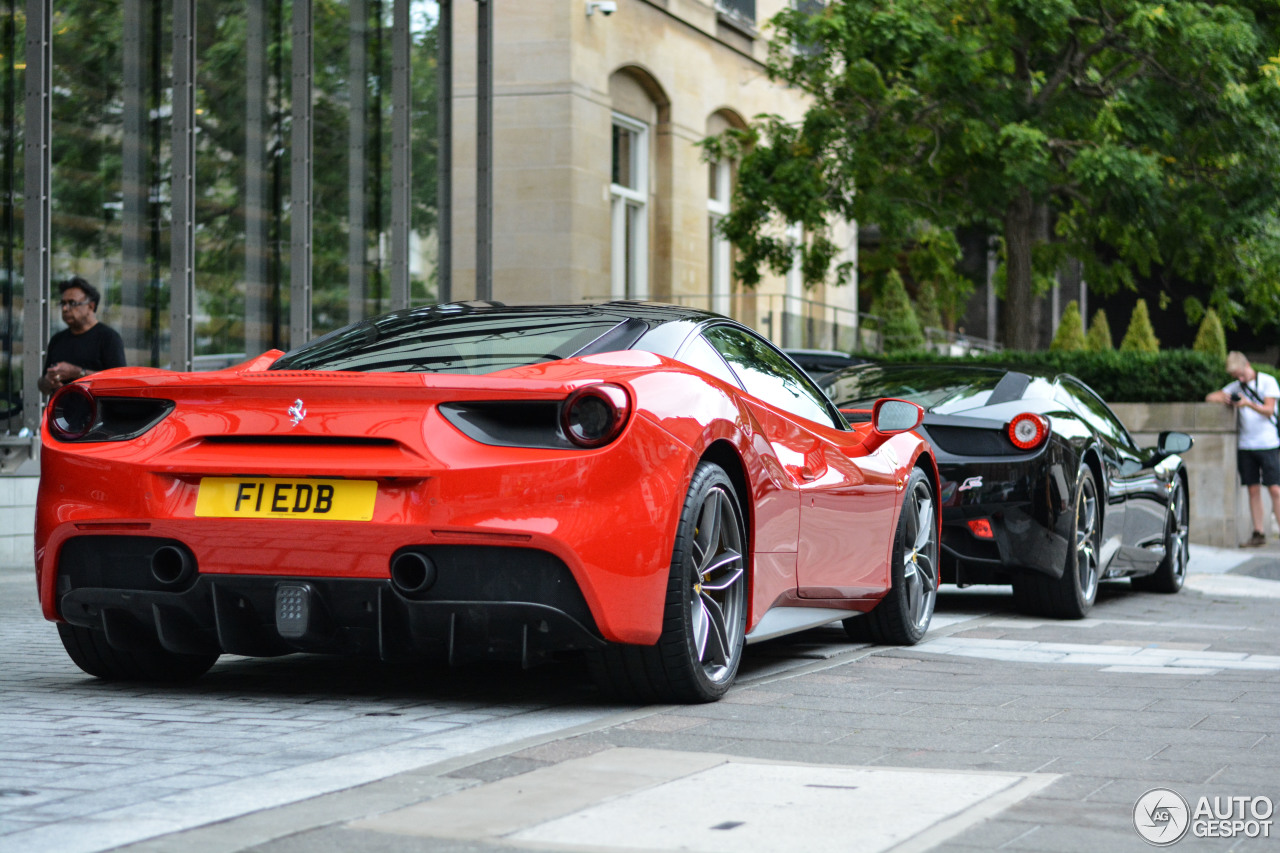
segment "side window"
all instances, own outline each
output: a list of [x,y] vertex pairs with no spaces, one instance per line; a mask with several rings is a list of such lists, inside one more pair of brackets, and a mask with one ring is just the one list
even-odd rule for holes
[[1138,449],[1124,426],[1104,402],[1092,391],[1075,380],[1065,378],[1061,380],[1069,393],[1075,410],[1119,449],[1137,453]]
[[812,381],[801,373],[771,345],[763,340],[740,329],[724,326],[716,326],[704,333],[707,340],[732,368],[748,393],[778,408],[817,423],[839,429],[846,428],[833,418],[830,403]]
[[720,355],[700,334],[690,339],[674,357],[683,363],[712,375],[735,387],[741,387],[737,378]]

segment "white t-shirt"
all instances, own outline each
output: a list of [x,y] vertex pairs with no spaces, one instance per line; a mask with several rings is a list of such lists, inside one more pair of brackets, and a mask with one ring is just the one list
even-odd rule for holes
[[[1237,445],[1239,449],[1258,450],[1280,448],[1280,440],[1275,423],[1268,417],[1251,408],[1237,408],[1239,430]],[[1254,379],[1246,383],[1259,399],[1280,398],[1280,386],[1275,377],[1257,371]],[[1221,390],[1229,395],[1238,393],[1246,400],[1257,402],[1251,395],[1245,393],[1239,381],[1234,381]]]

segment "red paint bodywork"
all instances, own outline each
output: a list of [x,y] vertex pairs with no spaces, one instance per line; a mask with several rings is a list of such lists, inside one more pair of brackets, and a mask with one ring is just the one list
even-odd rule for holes
[[[627,351],[558,361],[486,375],[267,371],[278,351],[224,371],[185,374],[127,367],[81,380],[95,395],[154,397],[176,401],[175,411],[142,436],[128,441],[63,443],[44,429],[35,543],[36,575],[44,617],[59,620],[56,569],[60,548],[77,534],[170,536],[190,546],[201,573],[387,579],[391,554],[403,546],[435,543],[524,546],[551,551],[570,568],[606,640],[650,645],[659,638],[667,577],[680,510],[696,463],[709,453],[737,461],[749,492],[745,505],[751,552],[749,630],[776,604],[868,611],[889,589],[889,558],[904,482],[917,464],[937,483],[936,469],[926,443],[913,433],[896,434],[871,454],[862,445],[871,425],[848,431],[826,428],[780,411],[682,363],[645,352]],[[606,380],[628,390],[634,413],[618,440],[593,451],[488,446],[471,440],[445,420],[435,405],[458,400],[564,399],[575,388]],[[202,476],[267,476],[377,479],[375,514],[368,522],[200,518],[193,513]],[[272,436],[313,436],[324,444],[272,444]],[[305,400],[306,418],[294,426],[287,410],[297,398]]]

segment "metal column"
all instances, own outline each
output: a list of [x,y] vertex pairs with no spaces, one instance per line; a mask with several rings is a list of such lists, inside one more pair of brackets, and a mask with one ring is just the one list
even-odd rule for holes
[[410,239],[411,193],[410,133],[412,117],[410,51],[411,42],[410,23],[410,0],[394,0],[392,35],[392,148],[390,303],[392,310],[408,307],[410,300]]
[[366,40],[368,29],[368,8],[365,0],[350,0],[349,68],[350,90],[349,116],[348,225],[348,322],[354,322],[365,317],[367,242],[365,218],[366,206],[366,172],[368,168],[365,145],[367,130],[367,93],[368,61]]
[[24,164],[24,223],[23,423],[33,436],[38,435],[42,410],[38,381],[42,375],[50,322],[51,231],[50,226],[52,51],[52,0],[27,0],[26,45]]
[[195,106],[196,66],[195,52],[196,0],[179,0],[174,3],[173,38],[173,114],[172,137],[173,159],[170,309],[170,365],[173,370],[188,371],[192,369],[194,353],[195,246],[195,164],[196,120]]
[[271,348],[272,336],[270,303],[271,287],[269,276],[269,185],[271,170],[267,154],[266,122],[267,106],[267,58],[268,28],[265,0],[248,0],[246,12],[245,177],[245,313],[244,335],[246,355],[253,356]]
[[313,58],[312,7],[311,0],[294,0],[292,7],[292,76],[291,99],[292,111],[290,204],[291,222],[290,279],[290,348],[297,348],[311,337],[312,260],[312,215],[313,113],[312,106]]
[[452,300],[452,103],[453,29],[452,0],[439,0],[438,43],[437,127],[438,137],[438,169],[437,230],[438,234],[437,299],[440,303]]
[[477,215],[476,226],[476,300],[491,300],[493,296],[492,230],[493,226],[493,143],[492,136],[493,114],[493,0],[478,0],[477,53],[477,151],[476,200]]

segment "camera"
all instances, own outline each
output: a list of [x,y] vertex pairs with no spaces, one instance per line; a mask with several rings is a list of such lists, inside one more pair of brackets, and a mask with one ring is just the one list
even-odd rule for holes
[[604,16],[609,16],[617,11],[617,3],[610,0],[592,0],[586,3],[586,12],[587,16],[591,16],[597,11],[601,12]]
[[1242,396],[1237,393],[1230,393],[1230,400],[1232,404],[1237,404],[1242,400]]

